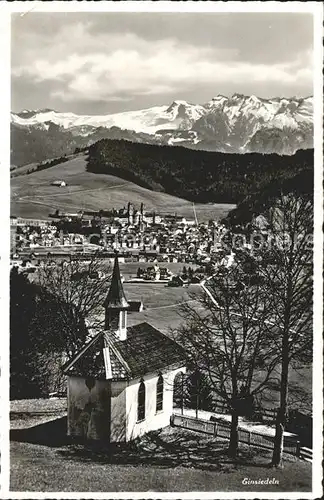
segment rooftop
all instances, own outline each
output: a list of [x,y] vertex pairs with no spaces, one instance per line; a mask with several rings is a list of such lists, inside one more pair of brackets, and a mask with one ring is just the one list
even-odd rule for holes
[[185,355],[182,347],[148,323],[144,322],[127,328],[127,339],[122,341],[116,339],[113,335],[106,331],[102,331],[89,342],[84,347],[74,358],[63,366],[64,373],[68,375],[101,379],[107,379],[103,349],[108,346],[109,348],[111,371],[113,380],[127,379],[140,377],[149,373],[162,371],[164,369],[175,365],[182,366],[185,364]]

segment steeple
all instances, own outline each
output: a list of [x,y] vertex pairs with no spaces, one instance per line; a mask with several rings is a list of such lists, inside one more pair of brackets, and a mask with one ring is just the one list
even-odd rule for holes
[[110,288],[104,303],[105,311],[105,330],[114,330],[120,340],[125,340],[127,335],[127,310],[130,308],[125,296],[121,279],[117,252],[116,252]]

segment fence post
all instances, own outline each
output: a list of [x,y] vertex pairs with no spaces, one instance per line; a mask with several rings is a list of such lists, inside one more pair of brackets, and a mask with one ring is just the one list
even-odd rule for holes
[[219,424],[215,423],[214,433],[214,437],[217,438],[218,430],[218,425]]
[[251,443],[251,431],[248,431],[248,444],[250,447]]

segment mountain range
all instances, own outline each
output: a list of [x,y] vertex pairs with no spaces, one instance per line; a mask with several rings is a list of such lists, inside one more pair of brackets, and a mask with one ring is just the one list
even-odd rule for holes
[[103,138],[116,139],[124,139],[134,142],[163,145],[179,145],[194,149],[232,153],[244,153],[255,152],[291,155],[300,149],[313,148],[313,97],[274,98],[266,99],[238,94],[229,97],[218,95],[205,104],[192,104],[182,100],[176,100],[171,105],[157,106],[146,109],[97,116],[58,112],[50,109],[32,110],[25,110],[18,113],[11,113],[11,142],[12,164],[19,165],[42,161],[49,158],[72,152],[77,147],[85,147]]

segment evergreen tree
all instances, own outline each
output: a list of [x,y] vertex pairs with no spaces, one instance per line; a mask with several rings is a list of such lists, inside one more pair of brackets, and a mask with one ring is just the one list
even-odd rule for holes
[[13,268],[10,274],[10,395],[11,399],[18,399],[44,396],[47,392],[48,376],[46,372],[46,359],[48,359],[40,349],[38,344],[39,340],[35,334],[33,327],[33,321],[36,313],[37,303],[37,290],[35,286],[30,283],[25,275],[18,272],[17,268]]
[[200,370],[195,370],[186,378],[184,386],[184,406],[194,409],[198,410],[213,411],[215,406],[213,400],[213,389],[211,384],[207,376],[199,371]]

